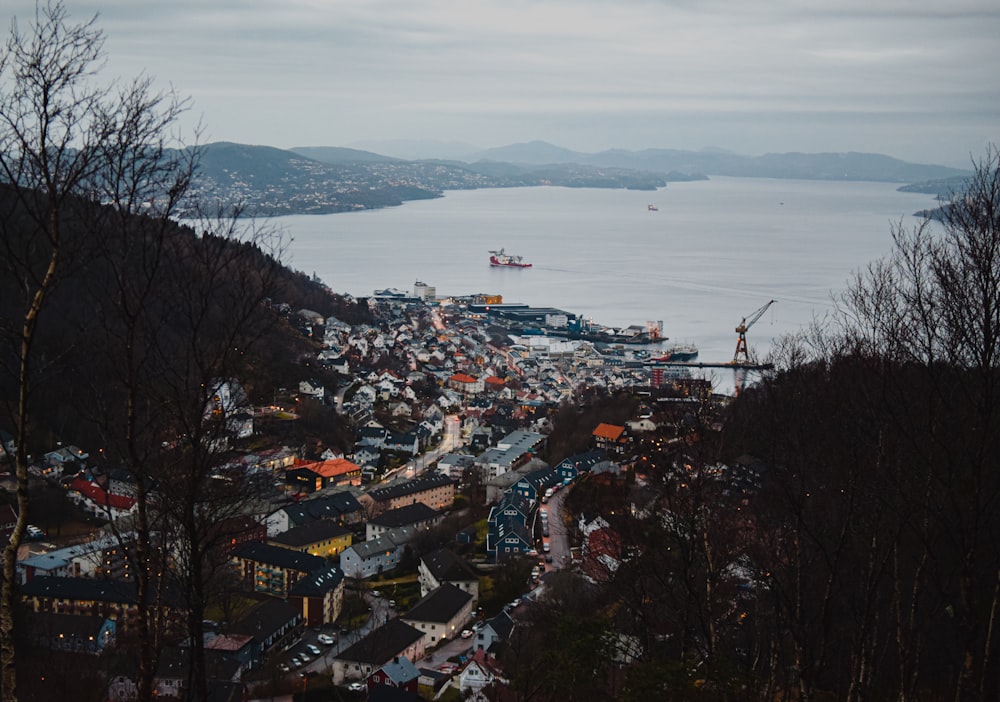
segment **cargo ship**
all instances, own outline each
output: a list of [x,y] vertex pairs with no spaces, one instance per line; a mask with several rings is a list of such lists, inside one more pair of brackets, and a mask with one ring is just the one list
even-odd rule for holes
[[654,362],[682,362],[691,361],[697,358],[699,352],[697,347],[693,344],[677,344],[664,350],[663,355],[650,360]]
[[533,264],[524,262],[521,256],[506,254],[503,248],[497,251],[490,251],[490,265],[496,267],[504,267],[527,268]]

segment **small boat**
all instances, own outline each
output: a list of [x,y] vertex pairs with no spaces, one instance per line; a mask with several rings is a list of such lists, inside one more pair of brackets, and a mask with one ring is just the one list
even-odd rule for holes
[[648,211],[654,212],[659,210],[658,209],[655,205],[651,204],[649,204],[648,207]]
[[533,264],[524,262],[521,256],[506,254],[503,248],[497,251],[490,251],[490,265],[496,267],[505,267],[528,268]]

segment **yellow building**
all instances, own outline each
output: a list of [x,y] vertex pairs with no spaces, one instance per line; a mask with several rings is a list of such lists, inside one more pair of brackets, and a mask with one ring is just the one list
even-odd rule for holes
[[352,545],[352,533],[335,522],[329,520],[321,519],[288,530],[269,539],[270,544],[295,551],[322,557],[336,557],[344,550]]

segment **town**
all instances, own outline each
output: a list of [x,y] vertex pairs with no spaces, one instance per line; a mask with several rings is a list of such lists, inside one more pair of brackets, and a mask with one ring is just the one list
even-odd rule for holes
[[[540,324],[564,331],[574,316],[559,310],[511,305],[488,293],[438,300],[433,287],[417,281],[412,293],[383,289],[364,301],[371,321],[358,325],[272,301],[273,311],[315,345],[316,376],[275,394],[267,404],[251,403],[238,378],[218,380],[205,412],[221,420],[232,461],[215,469],[218,480],[237,481],[248,495],[213,526],[210,560],[219,571],[203,632],[208,680],[223,700],[335,687],[379,699],[377,691],[386,686],[406,690],[412,699],[455,699],[498,694],[510,681],[497,655],[558,571],[601,583],[622,556],[622,544],[602,514],[568,510],[565,498],[578,484],[623,485],[649,469],[650,455],[683,440],[675,420],[711,403],[711,383],[677,371],[642,364],[649,352],[538,333]],[[92,446],[58,445],[30,465],[33,483],[63,494],[71,509],[38,510],[19,553],[17,571],[32,643],[57,655],[106,661],[108,699],[133,699],[137,683],[115,653],[136,634],[135,544],[136,486],[133,475],[106,465]],[[568,456],[547,464],[556,411],[620,392],[645,399],[618,423],[594,420]],[[184,637],[169,639],[182,610],[163,598],[165,640],[155,677],[155,694],[161,699],[184,698],[189,679]],[[260,437],[319,415],[334,416],[354,431],[354,443],[346,452],[314,440],[294,445],[262,445]],[[3,521],[8,535],[17,515],[5,504]],[[13,438],[4,431],[4,454],[14,456]],[[646,330],[636,326],[616,333],[642,335]],[[525,323],[535,325],[529,336],[517,335]],[[72,531],[70,521],[88,525]]]

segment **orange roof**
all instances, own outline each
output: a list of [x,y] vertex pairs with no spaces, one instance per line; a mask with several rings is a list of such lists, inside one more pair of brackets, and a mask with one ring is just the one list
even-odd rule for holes
[[346,474],[355,471],[360,471],[360,466],[352,462],[342,458],[310,463],[303,466],[323,477],[328,478]]
[[617,441],[622,435],[625,427],[603,423],[600,423],[592,434],[596,437],[603,438],[613,441]]
[[505,381],[501,379],[494,376],[490,376],[485,379],[484,383],[492,385],[501,386],[505,385]]
[[463,373],[457,373],[451,376],[450,380],[457,382],[468,383],[473,383],[477,382],[475,378]]

